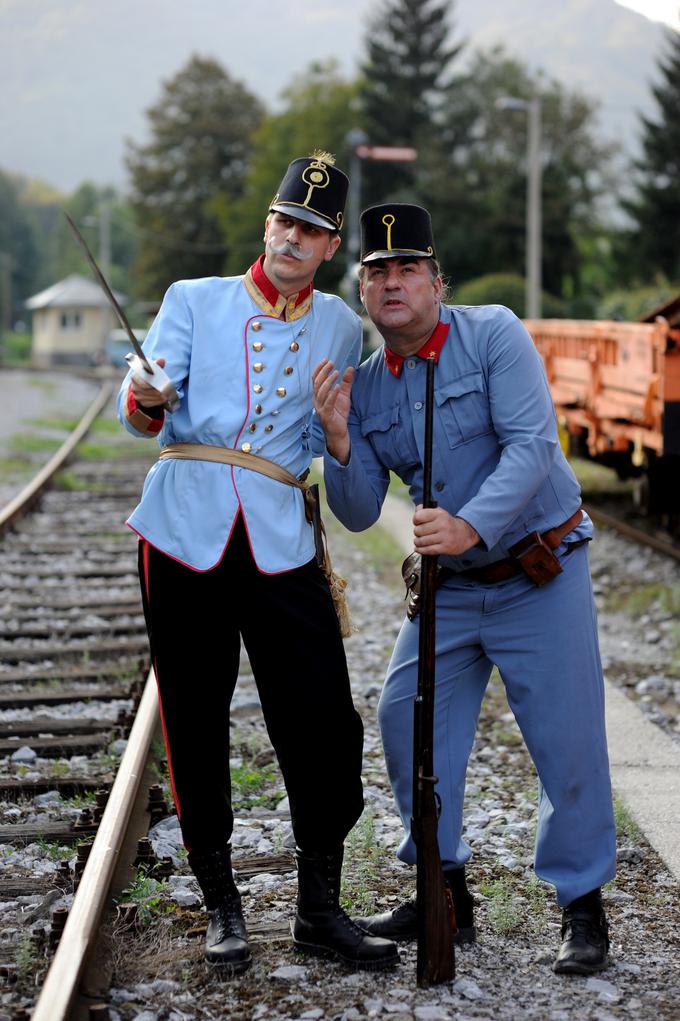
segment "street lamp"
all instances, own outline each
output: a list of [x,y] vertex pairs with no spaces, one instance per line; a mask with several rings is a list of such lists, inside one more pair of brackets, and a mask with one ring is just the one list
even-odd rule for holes
[[541,182],[541,101],[537,96],[528,101],[515,97],[501,97],[496,100],[496,108],[523,110],[527,112],[528,126],[526,226],[526,285],[525,314],[529,319],[541,318],[542,267]]
[[350,152],[350,180],[346,215],[344,223],[348,224],[347,247],[347,266],[343,282],[343,290],[347,303],[354,309],[358,308],[357,288],[355,271],[360,255],[359,218],[361,206],[361,184],[362,160],[358,152],[359,147],[367,144],[369,140],[368,136],[358,127],[349,131],[345,137],[345,142]]

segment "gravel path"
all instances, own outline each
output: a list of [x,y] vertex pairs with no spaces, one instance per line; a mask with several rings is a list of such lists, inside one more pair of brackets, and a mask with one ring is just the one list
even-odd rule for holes
[[[468,776],[466,830],[475,855],[468,869],[477,904],[478,944],[457,950],[457,975],[454,984],[423,991],[415,987],[415,946],[402,946],[400,967],[384,975],[351,973],[338,964],[295,956],[287,932],[295,897],[295,873],[262,873],[241,883],[247,920],[254,937],[254,967],[235,982],[222,980],[201,961],[202,933],[194,940],[185,934],[202,926],[196,887],[178,852],[176,819],[161,824],[155,836],[159,853],[176,855],[176,874],[156,896],[177,906],[170,916],[157,915],[134,940],[114,938],[118,961],[112,1018],[141,1021],[217,1018],[287,1021],[300,1018],[357,1021],[366,1018],[429,1021],[519,1021],[610,1021],[615,1018],[655,1021],[680,1018],[678,968],[677,883],[619,805],[619,875],[604,893],[612,932],[611,966],[593,978],[555,976],[550,968],[559,940],[559,914],[550,889],[536,879],[532,867],[532,845],[536,806],[535,775],[497,678],[487,696]],[[413,873],[392,855],[401,835],[385,776],[376,722],[376,707],[387,658],[404,613],[401,592],[377,574],[371,562],[387,555],[380,540],[358,549],[334,527],[332,539],[335,563],[351,580],[352,607],[362,629],[347,642],[355,699],[366,727],[365,752],[366,813],[348,842],[343,896],[354,913],[394,906],[413,886]],[[240,812],[234,838],[235,856],[282,852],[290,838],[284,799],[273,812],[262,807]],[[247,712],[257,703],[253,685],[245,672],[237,690],[237,702],[243,715],[241,750],[260,748],[261,723]],[[611,555],[620,563],[624,551],[614,536],[603,543],[595,561],[596,576],[602,574]],[[603,624],[612,641],[619,617],[603,611]],[[629,621],[625,632],[635,644]],[[178,926],[185,936],[171,936]]]
[[[536,802],[536,778],[497,678],[490,685],[468,774],[466,832],[475,853],[468,870],[476,902],[477,944],[457,950],[455,983],[429,990],[416,989],[414,945],[402,946],[400,966],[386,974],[352,973],[337,963],[297,957],[291,948],[288,926],[294,910],[295,886],[287,805],[263,727],[254,686],[245,663],[235,699],[232,770],[238,776],[242,802],[233,839],[235,857],[263,856],[279,863],[268,871],[244,871],[239,880],[254,947],[254,965],[246,975],[229,982],[202,962],[204,914],[180,844],[176,818],[171,816],[152,831],[157,853],[173,857],[172,877],[160,884],[142,877],[133,892],[140,906],[139,927],[132,933],[114,925],[108,935],[115,976],[109,1014],[114,1021],[200,1021],[212,1018],[257,1021],[393,1019],[397,1021],[612,1021],[672,1021],[680,1018],[678,885],[619,804],[619,875],[604,893],[612,934],[611,966],[595,978],[554,976],[550,968],[559,940],[559,914],[550,889],[536,880],[531,864]],[[377,532],[358,545],[329,521],[335,566],[351,580],[350,599],[359,632],[346,642],[355,700],[365,725],[364,769],[366,812],[348,841],[343,897],[353,914],[391,907],[413,889],[414,873],[393,856],[401,835],[385,774],[376,722],[376,708],[389,654],[403,616],[402,590],[395,585],[399,553]],[[643,712],[675,740],[680,740],[678,702],[680,671],[679,595],[677,569],[652,552],[635,550],[617,536],[602,534],[592,549],[592,567],[600,611],[603,656],[608,677],[639,702]],[[18,867],[48,880],[55,866],[43,848],[33,845],[23,850],[5,849],[0,856],[0,873],[7,877]],[[44,918],[55,903],[53,891],[37,893],[23,904],[0,904],[0,922],[20,909]],[[0,1021],[6,1021],[17,1006],[33,1004],[36,990],[20,983],[0,996]],[[45,417],[45,405],[25,417]]]

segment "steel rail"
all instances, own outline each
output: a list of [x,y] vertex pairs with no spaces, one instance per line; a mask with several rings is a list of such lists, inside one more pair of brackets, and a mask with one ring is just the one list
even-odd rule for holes
[[159,719],[157,691],[153,669],[149,674],[127,745],[59,943],[32,1016],[32,1021],[66,1021],[72,1008],[89,954],[97,935],[133,806],[142,780],[151,742]]
[[109,401],[113,391],[113,383],[107,382],[102,387],[69,437],[25,487],[0,510],[0,536],[31,507],[50,483],[54,475],[71,457],[77,445],[85,436],[98,416]]
[[649,534],[628,524],[605,512],[587,505],[585,509],[594,522],[609,528],[639,544],[648,546],[663,554],[676,560],[680,560],[680,548],[668,541]]

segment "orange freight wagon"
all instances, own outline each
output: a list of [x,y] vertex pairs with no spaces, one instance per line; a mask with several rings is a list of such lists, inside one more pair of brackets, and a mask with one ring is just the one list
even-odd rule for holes
[[560,426],[569,432],[571,451],[614,468],[621,478],[637,477],[636,494],[641,507],[650,512],[680,511],[680,297],[641,322],[566,320],[524,320],[544,361]]

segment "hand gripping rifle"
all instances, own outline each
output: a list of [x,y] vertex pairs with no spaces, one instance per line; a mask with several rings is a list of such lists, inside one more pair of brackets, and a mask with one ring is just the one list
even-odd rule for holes
[[[455,964],[453,938],[456,928],[451,893],[444,881],[437,837],[440,800],[434,789],[438,779],[433,774],[434,710],[435,682],[435,603],[437,555],[423,555],[421,571],[421,599],[419,644],[418,685],[414,709],[413,813],[411,823],[411,833],[417,849],[417,983],[420,988],[451,981],[455,974]],[[434,360],[431,356],[427,363],[424,459],[423,508],[434,508],[437,503],[431,499],[434,384]]]

